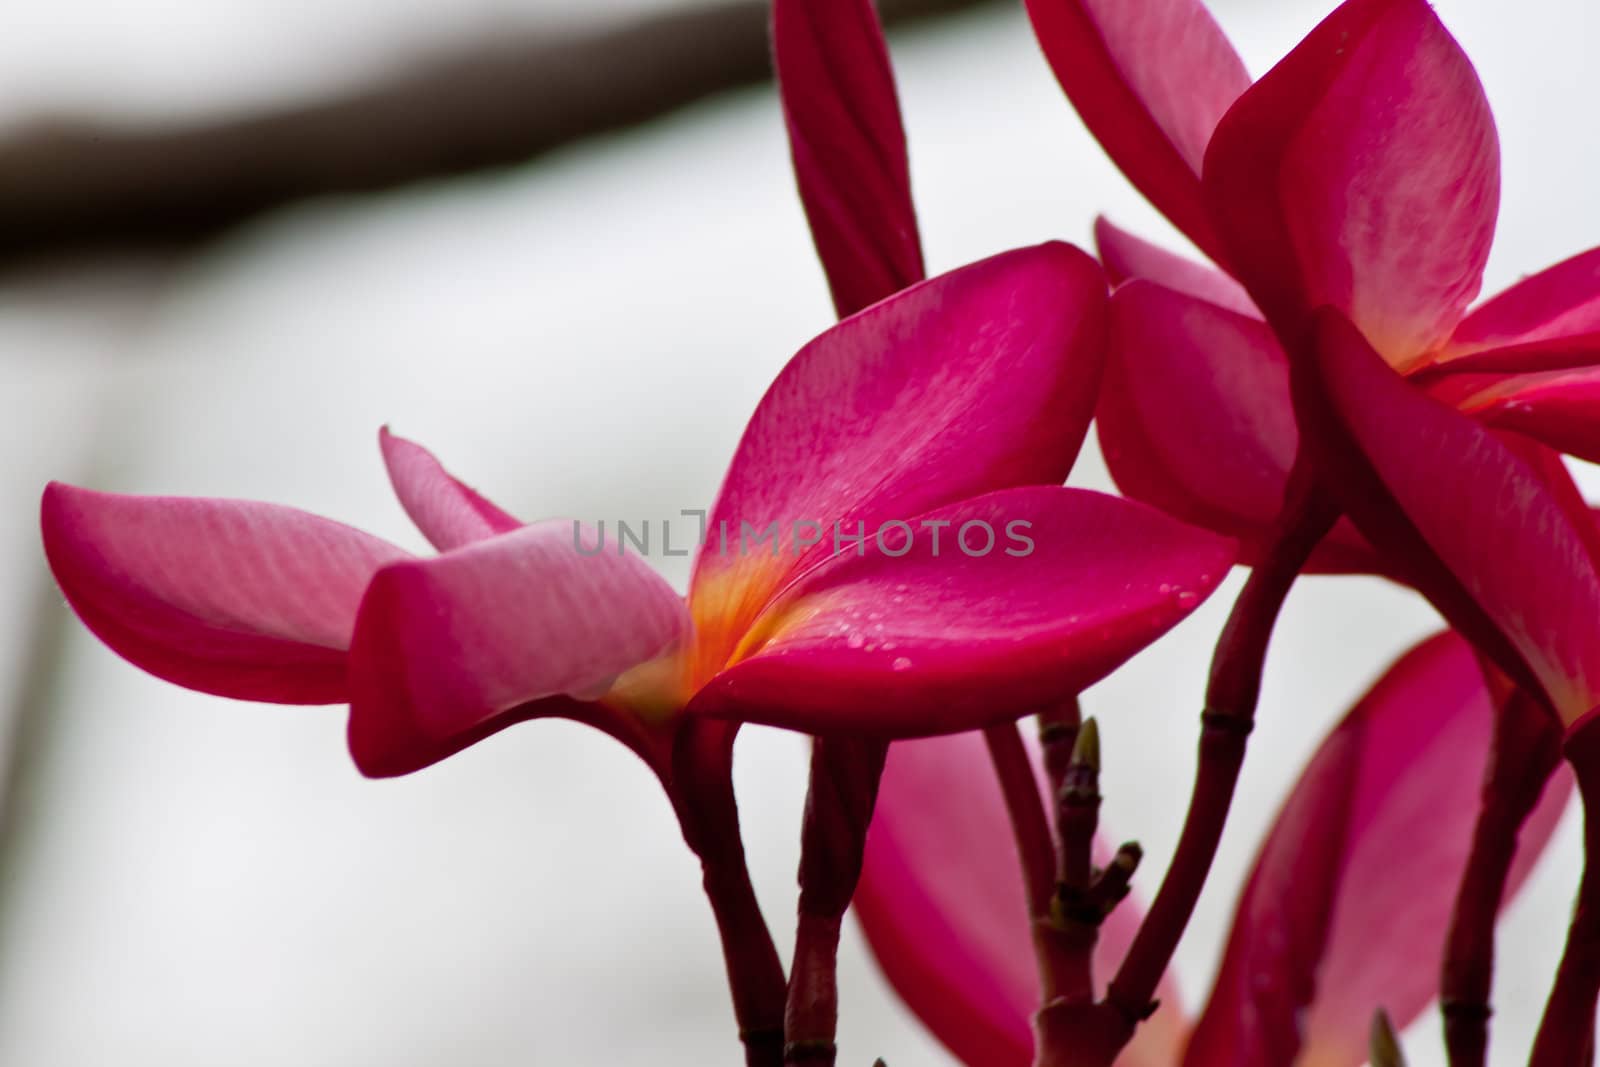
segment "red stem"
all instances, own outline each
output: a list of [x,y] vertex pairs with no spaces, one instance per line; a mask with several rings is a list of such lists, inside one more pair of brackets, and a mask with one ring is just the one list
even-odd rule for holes
[[1200,738],[1197,772],[1191,801],[1173,861],[1125,959],[1107,991],[1106,1002],[1120,1014],[1130,1038],[1134,1026],[1154,1009],[1153,996],[1189,921],[1212,864],[1227,817],[1254,717],[1268,642],[1283,603],[1301,567],[1339,513],[1308,485],[1288,510],[1278,538],[1252,572],[1223,630],[1213,660]]
[[887,749],[884,742],[819,738],[814,743],[801,843],[799,910],[795,951],[784,1014],[784,1064],[834,1064],[838,1005],[835,973],[839,927],[860,877],[867,829],[872,815]]
[[1481,796],[1481,808],[1447,936],[1440,990],[1444,1035],[1450,1067],[1484,1067],[1487,1058],[1491,987],[1495,953],[1494,931],[1522,825],[1533,810],[1560,757],[1560,729],[1552,715],[1525,692],[1516,689],[1496,708],[1493,740]]
[[1530,1058],[1530,1067],[1577,1067],[1593,1063],[1596,1003],[1600,1000],[1600,719],[1593,711],[1570,729],[1562,749],[1574,771],[1585,810],[1585,865],[1567,941]]

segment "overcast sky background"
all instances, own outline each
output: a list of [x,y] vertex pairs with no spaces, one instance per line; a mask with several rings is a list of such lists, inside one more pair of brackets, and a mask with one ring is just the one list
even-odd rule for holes
[[[592,141],[524,167],[280,212],[181,261],[121,258],[0,281],[0,589],[0,685],[18,690],[38,631],[37,492],[50,477],[116,490],[253,497],[302,506],[421,548],[386,487],[375,439],[384,422],[430,446],[457,472],[521,517],[645,518],[709,504],[748,412],[785,359],[832,317],[793,189],[775,98],[765,88],[728,95],[641,130]],[[733,1063],[738,1057],[717,948],[693,863],[649,774],[613,741],[565,723],[523,725],[415,777],[374,784],[358,777],[344,751],[341,711],[242,705],[179,690],[128,667],[74,625],[45,693],[53,726],[0,905],[0,1061],[9,1067],[462,1065]],[[575,13],[561,0],[69,0],[17,0],[0,37],[0,129],[53,110],[143,119],[236,111],[359,80],[422,51]],[[1004,248],[1059,236],[1084,243],[1097,211],[1150,236],[1171,236],[1089,141],[1057,90],[1019,11],[1003,7],[893,37],[929,265],[938,271]],[[1594,53],[1600,22],[1591,0],[1442,0],[1438,10],[1478,64],[1501,127],[1506,195],[1487,291],[1600,241]],[[1418,599],[1372,579],[1309,579],[1295,592],[1273,651],[1258,729],[1218,868],[1177,962],[1188,1005],[1202,1001],[1239,881],[1280,797],[1323,732],[1395,655],[1439,624]],[[1108,832],[1146,846],[1145,893],[1169,856],[1188,786],[1204,662],[1238,576],[1184,626],[1085,698],[1104,728]],[[1581,858],[1573,813],[1503,931],[1495,1064],[1523,1059],[1557,953]],[[806,751],[798,737],[748,729],[736,767],[754,874],[786,955]],[[882,986],[853,929],[843,946],[842,1064],[951,1062]],[[1218,13],[1258,75],[1332,6],[1324,0],[1230,0]],[[1442,1065],[1432,1014],[1408,1041],[1415,1065]],[[1108,485],[1092,446],[1073,481]],[[582,11],[644,8],[615,0]]]

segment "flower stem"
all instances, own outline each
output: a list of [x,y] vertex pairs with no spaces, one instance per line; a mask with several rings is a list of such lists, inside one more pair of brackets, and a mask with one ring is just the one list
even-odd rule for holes
[[1440,1002],[1449,1067],[1484,1067],[1487,1056],[1491,990],[1495,951],[1494,930],[1522,825],[1533,810],[1560,757],[1560,728],[1552,715],[1527,693],[1515,689],[1495,708],[1494,735],[1481,795],[1481,806],[1448,933],[1441,975]]
[[860,878],[866,837],[887,752],[887,744],[880,741],[819,738],[814,742],[806,807],[802,829],[799,875],[800,893],[795,953],[788,986],[784,1020],[784,1064],[834,1064],[836,1056],[835,1037],[838,1013],[836,962],[840,923]]
[[1078,698],[1074,697],[1040,711],[1038,715],[1038,734],[1051,797],[1059,799],[1082,717]]
[[785,982],[782,963],[756,899],[746,864],[732,782],[732,744],[736,728],[724,723],[684,723],[674,745],[671,792],[686,841],[702,862],[703,886],[717,923],[734,1010],[747,1067],[779,1067],[782,1061]]
[[1254,718],[1268,643],[1283,603],[1302,565],[1339,515],[1336,509],[1311,485],[1287,509],[1276,540],[1253,569],[1221,634],[1210,671],[1192,798],[1172,863],[1120,969],[1108,988],[1106,1002],[1120,1014],[1131,1037],[1132,1028],[1154,1009],[1153,994],[1189,921],[1212,864],[1228,814]]
[[1593,710],[1569,729],[1562,750],[1573,768],[1585,811],[1585,865],[1567,940],[1529,1061],[1531,1067],[1579,1067],[1594,1061],[1596,1003],[1600,1000],[1600,717]]

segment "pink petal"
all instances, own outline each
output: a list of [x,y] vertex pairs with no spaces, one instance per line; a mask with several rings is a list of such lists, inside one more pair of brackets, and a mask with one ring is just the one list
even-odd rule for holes
[[1600,462],[1600,365],[1577,369],[1505,376],[1494,374],[1451,374],[1430,385],[1430,393],[1493,427],[1516,431],[1558,450],[1592,462]]
[[1570,258],[1520,282],[1475,309],[1460,324],[1451,337],[1447,358],[1486,348],[1520,344],[1600,331],[1600,247]]
[[[1112,299],[1110,352],[1095,425],[1107,464],[1121,491],[1191,523],[1244,540],[1248,558],[1271,537],[1298,445],[1285,356],[1266,324],[1195,297],[1140,280],[1119,287]],[[1371,571],[1383,565],[1346,520],[1341,522],[1319,548],[1313,569]]]
[[[870,945],[890,984],[931,1031],[960,1059],[974,1067],[1027,1067],[1033,1060],[1032,1016],[1039,1008],[1040,993],[1018,856],[1004,803],[981,735],[969,733],[891,745],[868,838],[862,877],[852,903]],[[1118,1060],[1119,1067],[1169,1067],[1174,1063],[1181,1006],[1170,982],[1161,989],[1162,1008]],[[1132,896],[1107,918],[1096,951],[1097,973],[1103,983],[1126,952],[1143,910]]]
[[1046,58],[1083,121],[1114,162],[1142,193],[1200,248],[1216,258],[1219,248],[1202,198],[1198,176],[1207,145],[1220,117],[1251,84],[1243,64],[1204,6],[1196,0],[1154,0],[1136,5],[1117,0],[1027,0],[1027,9]]
[[[1479,792],[1492,734],[1492,706],[1471,646],[1451,633],[1424,641],[1398,661],[1317,750],[1263,845],[1238,909],[1215,989],[1191,1039],[1185,1064],[1275,1067],[1295,1061],[1349,1067],[1367,1062],[1367,1029],[1376,1008],[1384,1007],[1398,1027],[1408,1025],[1437,994],[1443,947],[1479,809]],[[1569,778],[1552,787],[1526,827],[1507,897],[1513,895],[1554,829],[1570,792]]]
[[1246,291],[1228,275],[1213,267],[1175,254],[1120,229],[1101,216],[1095,223],[1096,244],[1100,259],[1114,287],[1132,279],[1144,279],[1239,314],[1259,320],[1261,315]]
[[[858,556],[848,547],[796,583],[753,628],[737,662],[710,682],[695,699],[690,710],[822,733],[856,730],[893,738],[957,732],[1013,718],[1077,692],[1098,680],[1187,615],[1217,585],[1233,559],[1232,543],[1176,521],[1152,509],[1103,494],[1057,487],[1027,487],[995,493],[931,512],[910,521],[910,546],[905,531],[891,526]],[[947,522],[936,547],[927,522]]]
[[905,141],[890,62],[872,0],[773,0],[772,33],[777,78],[802,200],[840,317],[847,316],[923,278],[924,267],[911,192]]
[[[1080,250],[1053,243],[998,255],[913,287],[838,324],[802,349],[778,376],[747,427],[708,523],[708,543],[698,559],[690,590],[703,662],[712,670],[724,664],[747,625],[789,578],[825,555],[836,524],[843,535],[899,520],[993,489],[1022,484],[1060,484],[1070,469],[1093,409],[1104,351],[1104,281],[1097,265]],[[748,546],[771,527],[773,540]]]
[[[1370,470],[1370,482],[1354,467],[1332,480],[1356,520],[1380,545],[1405,532],[1383,523],[1384,497],[1390,497],[1420,540],[1472,601],[1468,606],[1437,586],[1424,589],[1447,616],[1488,651],[1497,631],[1516,653],[1508,660],[1502,647],[1497,658],[1506,672],[1526,678],[1529,670],[1566,721],[1593,707],[1600,692],[1600,581],[1589,542],[1595,538],[1592,522],[1576,501],[1563,501],[1540,470],[1481,425],[1405,382],[1386,366],[1349,324],[1333,314],[1319,323],[1318,365],[1332,415]],[[1487,633],[1472,604],[1494,625]]]
[[108,494],[51,482],[42,497],[41,522],[45,552],[60,589],[85,624],[113,650],[149,673],[191,689],[242,699],[301,704],[336,703],[346,700],[345,660],[360,597],[373,573],[383,564],[407,557],[402,550],[347,526],[286,507],[246,501]]
[[1449,336],[1479,288],[1493,232],[1499,194],[1498,142],[1486,100],[1472,66],[1424,0],[1348,0],[1241,98],[1219,125],[1205,164],[1207,194],[1236,271],[1267,314],[1284,326],[1324,303],[1344,311],[1392,364],[1405,369]]
[[[403,774],[515,721],[550,711],[526,706],[550,698],[597,699],[622,675],[668,650],[684,631],[687,617],[681,599],[639,557],[605,548],[590,556],[578,552],[573,523],[553,520],[521,528],[432,559],[400,562],[378,571],[361,603],[350,654],[350,745],[359,768],[369,775]],[[672,685],[665,685],[655,711],[666,717],[674,710]],[[585,552],[596,546],[592,532],[585,537]],[[568,714],[568,702],[562,700],[553,713]]]
[[522,524],[449,474],[432,454],[415,443],[391,433],[386,426],[380,430],[380,445],[393,487],[408,515],[434,547],[443,552],[517,528]]

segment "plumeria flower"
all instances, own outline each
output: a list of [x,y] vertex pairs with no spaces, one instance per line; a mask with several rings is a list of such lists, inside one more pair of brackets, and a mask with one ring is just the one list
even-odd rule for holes
[[[1468,851],[1492,730],[1491,701],[1472,650],[1460,638],[1445,633],[1423,642],[1400,659],[1324,740],[1279,812],[1247,878],[1211,994],[1199,1014],[1189,1015],[1170,976],[1160,992],[1160,1006],[1117,1060],[1118,1067],[1354,1067],[1367,1061],[1369,1024],[1380,1007],[1402,1026],[1420,1014],[1437,992],[1440,955]],[[1026,1067],[1034,1061],[1033,1015],[1041,1006],[1021,876],[1003,802],[981,739],[968,735],[898,744],[891,749],[855,906],[869,942],[893,988],[960,1061],[978,1067]],[[1549,788],[1526,824],[1510,877],[1507,899],[1520,886],[1555,828],[1571,785],[1562,777]],[[1139,921],[1138,903],[1131,896],[1106,918],[1096,950],[1096,971],[1102,975],[1116,966]]]
[[[1231,545],[1135,503],[1060,487],[1090,417],[1100,361],[1104,283],[1090,258],[1060,243],[1002,254],[927,282],[854,316],[807,345],[782,372],[751,418],[709,520],[686,602],[630,551],[580,551],[573,522],[521,524],[451,477],[421,448],[385,434],[384,453],[401,503],[441,554],[423,559],[337,523],[271,504],[107,494],[56,484],[43,497],[43,535],[50,564],[71,605],[104,643],[147,671],[193,689],[252,700],[350,704],[350,751],[368,775],[412,772],[515,721],[552,714],[581,719],[620,737],[661,771],[661,733],[687,715],[765,722],[813,732],[912,735],[965,729],[1009,717],[1100,677],[1186,614],[1222,577]],[[1007,555],[1004,530],[1025,522],[1031,550]],[[750,549],[737,540],[746,528],[769,535]],[[982,552],[985,526],[1001,541]]]

